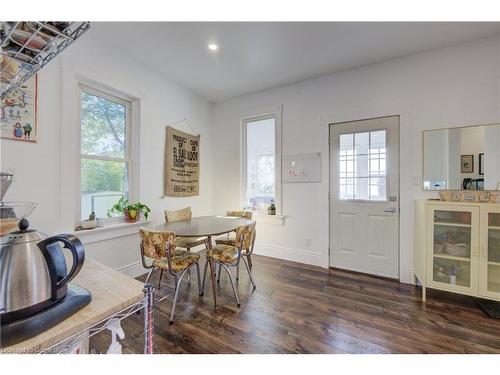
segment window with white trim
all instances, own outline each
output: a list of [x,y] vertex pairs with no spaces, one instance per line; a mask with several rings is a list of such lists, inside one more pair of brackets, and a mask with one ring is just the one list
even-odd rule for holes
[[109,209],[122,197],[130,200],[131,190],[131,182],[132,168],[130,147],[131,143],[130,137],[131,133],[131,103],[125,99],[87,86],[80,86],[80,109],[81,189],[81,219],[87,219],[93,211],[97,218],[105,218]]
[[387,177],[386,162],[387,158],[386,135],[386,130],[341,134],[339,141],[339,200],[356,200],[385,201],[387,198]]
[[270,203],[276,203],[276,178],[277,174],[276,161],[276,117],[273,116],[269,117],[264,117],[244,120],[244,137],[245,197],[245,207],[258,211],[265,211]]

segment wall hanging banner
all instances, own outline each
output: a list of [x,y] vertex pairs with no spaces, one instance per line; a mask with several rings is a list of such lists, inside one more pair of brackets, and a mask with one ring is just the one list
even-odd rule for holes
[[194,196],[199,195],[199,156],[200,136],[195,136],[178,130],[169,126],[166,129],[166,133],[164,173],[164,192],[165,196],[180,197]]

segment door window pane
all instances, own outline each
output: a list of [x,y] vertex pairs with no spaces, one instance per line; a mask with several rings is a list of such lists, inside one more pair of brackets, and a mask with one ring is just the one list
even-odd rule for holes
[[345,134],[341,134],[339,138],[339,200],[362,200],[385,201],[387,194],[387,181],[386,160],[387,156],[386,145],[386,130]]
[[265,209],[269,203],[275,202],[275,122],[275,118],[270,118],[252,121],[245,122],[246,146],[246,206],[259,210]]

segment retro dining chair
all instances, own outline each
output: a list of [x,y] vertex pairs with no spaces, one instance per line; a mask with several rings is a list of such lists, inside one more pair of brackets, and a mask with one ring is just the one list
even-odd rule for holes
[[250,224],[236,228],[235,246],[223,244],[218,244],[206,252],[206,260],[204,268],[201,295],[204,293],[205,283],[208,263],[211,259],[217,265],[219,265],[219,281],[220,279],[221,268],[224,268],[227,272],[238,307],[240,307],[240,300],[233,280],[228,267],[235,267],[239,270],[240,261],[243,261],[247,270],[254,290],[255,290],[256,286],[251,270],[243,254],[245,253],[250,255],[252,253],[256,235],[255,222]]
[[151,231],[141,227],[140,232],[141,242],[140,246],[142,263],[145,269],[150,269],[145,282],[148,283],[154,269],[160,269],[160,278],[159,285],[161,282],[161,278],[165,270],[175,278],[175,291],[169,323],[173,324],[176,305],[182,280],[185,275],[192,267],[196,267],[198,279],[198,285],[199,295],[202,295],[199,263],[200,255],[196,253],[184,250],[176,249],[176,236],[174,232],[161,232]]
[[[242,211],[226,211],[226,216],[231,217],[239,217],[246,218],[250,220],[252,219],[252,212]],[[235,236],[233,235],[228,235],[229,236],[216,239],[216,244],[221,244],[235,246]],[[249,267],[252,268],[252,262],[251,255],[249,254],[244,253],[243,255],[247,257]],[[239,272],[237,272],[237,276],[236,279],[238,280],[239,276]],[[218,277],[218,281],[220,281],[220,277]],[[220,273],[220,268],[219,271]]]
[[[185,248],[188,252],[192,248],[197,246],[204,245],[208,248],[208,237],[177,237],[176,242],[176,246],[178,247]],[[166,222],[173,222],[178,221],[187,220],[191,219],[192,215],[191,207],[187,207],[182,209],[169,211],[170,210],[165,210],[165,218]]]

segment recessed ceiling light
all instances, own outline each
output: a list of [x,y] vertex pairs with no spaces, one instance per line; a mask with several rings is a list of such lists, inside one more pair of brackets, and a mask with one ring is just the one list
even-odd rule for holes
[[210,50],[214,51],[218,50],[218,46],[215,44],[209,44],[208,47]]

